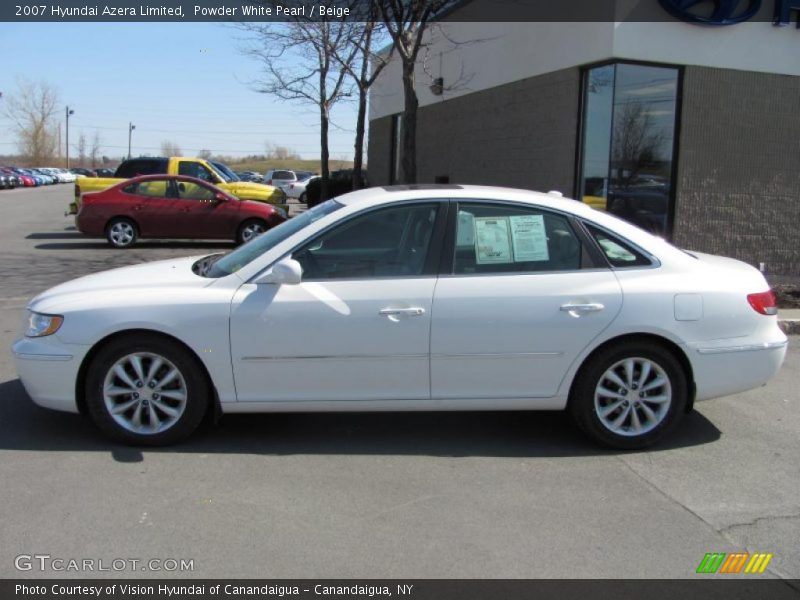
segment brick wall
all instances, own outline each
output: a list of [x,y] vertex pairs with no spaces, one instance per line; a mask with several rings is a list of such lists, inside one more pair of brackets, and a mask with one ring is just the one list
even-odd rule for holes
[[674,242],[682,247],[738,258],[757,266],[759,262],[766,262],[768,272],[785,275],[800,275],[800,77],[688,66],[685,70],[676,195]]
[[[575,68],[547,74],[449,100],[444,96],[442,102],[421,108],[418,117],[418,179],[420,183],[433,183],[437,176],[448,176],[451,183],[497,185],[546,191],[557,190],[571,196],[573,187],[580,87],[580,71]],[[371,121],[368,152],[370,177],[374,186],[388,183],[391,131],[391,116]]]

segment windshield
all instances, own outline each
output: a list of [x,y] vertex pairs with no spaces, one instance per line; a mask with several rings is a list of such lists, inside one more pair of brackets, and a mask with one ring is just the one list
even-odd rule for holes
[[219,162],[213,161],[209,161],[210,163],[220,176],[225,182],[229,182],[240,181],[240,178],[228,167],[224,164]]
[[333,200],[328,200],[303,213],[284,222],[220,258],[208,266],[203,275],[207,277],[215,278],[227,276],[239,270],[275,246],[305,227],[325,216],[343,207],[343,205]]

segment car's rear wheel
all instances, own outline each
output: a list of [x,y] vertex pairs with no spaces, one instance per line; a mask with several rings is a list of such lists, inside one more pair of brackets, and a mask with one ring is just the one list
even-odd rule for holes
[[112,439],[128,444],[156,446],[169,444],[183,439],[196,429],[206,412],[210,397],[208,381],[196,358],[178,343],[158,337],[141,334],[136,334],[114,340],[100,350],[89,367],[86,383],[86,400],[90,415],[99,428]]
[[132,220],[125,218],[115,218],[110,221],[106,228],[106,236],[109,244],[117,248],[124,248],[132,246],[136,241],[138,234],[136,225]]
[[595,441],[603,445],[620,449],[638,449],[654,444],[672,429],[684,414],[688,396],[689,384],[683,367],[671,351],[658,343],[644,341],[640,342],[627,342],[598,353],[589,359],[579,372],[569,400],[569,409],[578,426]]
[[258,219],[248,219],[240,225],[236,240],[238,244],[246,243],[265,232],[268,228],[267,224],[265,221]]
[[307,194],[306,192],[302,192],[299,197],[299,202],[303,204],[306,204],[307,202]]

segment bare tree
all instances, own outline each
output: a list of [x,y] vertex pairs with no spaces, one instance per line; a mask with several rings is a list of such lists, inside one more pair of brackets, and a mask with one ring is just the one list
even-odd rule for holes
[[415,85],[415,68],[429,25],[443,10],[455,4],[459,0],[371,0],[377,8],[401,63],[404,95],[404,106],[402,136],[402,155],[401,162],[404,182],[409,183],[417,183],[416,155],[416,140],[418,101]]
[[628,188],[641,172],[657,165],[663,145],[668,139],[663,129],[653,125],[652,106],[642,101],[629,101],[618,110],[615,116],[613,150],[612,159],[616,174],[615,178],[620,188]]
[[[253,83],[253,88],[258,92],[270,95],[284,101],[301,102],[313,105],[318,109],[320,122],[321,199],[328,197],[329,163],[330,158],[329,143],[330,111],[337,101],[350,94],[345,85],[346,72],[331,54],[348,45],[350,24],[340,20],[322,20],[312,21],[304,17],[294,17],[291,21],[284,23],[262,23],[250,22],[242,23],[237,26],[249,34],[249,45],[243,49],[244,54],[260,62],[263,70],[263,76]],[[332,0],[325,0],[321,5],[333,5]],[[347,62],[352,62],[351,58],[343,58]]]
[[382,22],[378,21],[378,11],[376,3],[370,2],[366,9],[367,13],[361,16],[366,20],[352,23],[347,45],[331,48],[331,54],[351,78],[358,92],[358,105],[354,151],[352,182],[353,189],[361,188],[362,182],[364,137],[366,128],[366,114],[368,94],[371,87],[390,60],[393,50],[383,53],[375,52],[374,48],[379,45],[386,35]]
[[74,147],[78,155],[78,162],[81,166],[85,166],[87,158],[86,154],[87,144],[86,136],[84,132],[81,132],[79,135],[78,140]]
[[101,138],[99,132],[96,131],[92,139],[89,155],[91,162],[91,167],[95,168],[97,165],[102,143]]
[[182,151],[180,147],[177,143],[168,140],[164,140],[161,144],[161,152],[162,156],[168,157],[177,156],[182,156]]
[[210,160],[212,157],[212,152],[208,149],[201,149],[197,154],[198,157],[206,160]]
[[55,121],[59,99],[56,88],[43,81],[32,81],[20,78],[17,82],[17,90],[4,98],[3,114],[10,119],[17,137],[19,152],[35,165],[50,163],[58,152],[58,127]]

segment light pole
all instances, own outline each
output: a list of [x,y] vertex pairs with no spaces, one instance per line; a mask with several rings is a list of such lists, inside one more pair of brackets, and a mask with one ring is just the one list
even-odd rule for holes
[[74,110],[70,110],[69,106],[66,106],[65,112],[66,116],[66,168],[69,169],[69,119],[70,115],[74,114]]
[[131,157],[131,147],[132,131],[137,127],[131,122],[129,122],[129,134],[128,155],[128,159],[132,158]]

